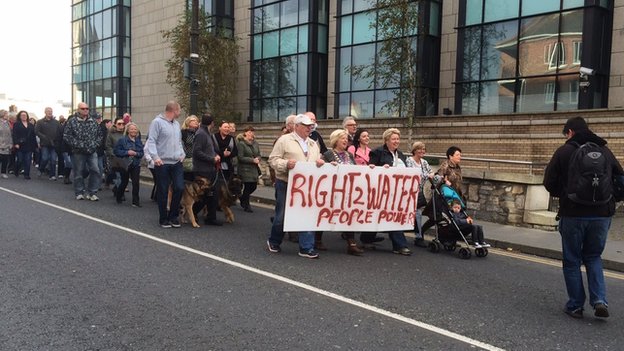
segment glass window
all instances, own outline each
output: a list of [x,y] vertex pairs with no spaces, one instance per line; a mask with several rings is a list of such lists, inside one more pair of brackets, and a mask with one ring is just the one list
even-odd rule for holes
[[329,14],[328,6],[328,2],[322,1],[321,0],[318,4],[318,22],[322,24],[328,24]]
[[339,72],[337,72],[339,76],[339,91],[346,91],[350,90],[351,85],[350,84],[351,80],[350,78],[351,74],[349,68],[351,64],[351,47],[345,48],[340,48],[340,63]]
[[308,83],[308,55],[298,55],[297,60],[298,67],[297,70],[298,75],[297,82],[298,82],[297,89],[297,94],[304,95],[308,93],[307,89]]
[[280,55],[289,55],[297,53],[297,44],[298,28],[296,27],[285,29],[280,31],[280,46],[279,44],[280,51]]
[[480,89],[480,83],[474,83],[470,84],[461,84],[461,98],[462,114],[470,115],[471,114],[478,114],[479,101],[481,96]]
[[374,115],[374,102],[373,91],[368,91],[364,92],[352,92],[351,115],[358,118],[372,118]]
[[[310,22],[309,13],[309,11],[310,5],[308,0],[299,0],[299,22],[297,23],[301,24]],[[321,1],[321,3],[325,3],[325,1]]]
[[581,63],[582,53],[582,42],[578,41],[573,41],[573,64],[578,65]]
[[370,9],[375,5],[369,0],[353,0],[353,12],[363,11],[366,10]]
[[[358,90],[371,89],[373,86],[373,82],[372,71],[374,70],[375,54],[375,43],[353,47],[352,62],[353,67],[362,71],[362,74],[356,75],[352,75],[352,81],[351,85],[353,90]],[[371,108],[370,113],[374,112]]]
[[309,51],[308,45],[309,41],[308,32],[308,25],[304,25],[299,27],[299,31],[298,52],[300,53]]
[[506,113],[511,113],[514,109],[514,90],[515,82],[513,81],[498,81],[482,82],[480,92],[481,96],[480,109],[479,113],[483,114]]
[[357,14],[353,16],[353,44],[363,43],[367,43],[375,40],[375,29],[371,28],[371,24],[375,22],[375,14],[371,12],[367,12],[365,13]]
[[327,52],[328,44],[327,39],[328,41],[328,28],[325,26],[318,26],[318,37],[317,50],[318,52],[326,54]]
[[[123,76],[127,78],[130,78],[131,76],[130,72],[131,68],[130,63],[130,59],[128,58],[124,58],[123,61]],[[130,101],[129,99],[128,101]]]
[[257,8],[253,10],[253,28],[252,26],[253,33],[258,33],[262,32],[262,26],[264,9],[260,8]]
[[254,35],[253,38],[253,59],[261,59],[262,57],[262,40],[263,36],[261,35]]
[[340,45],[343,46],[350,45],[352,42],[352,25],[353,17],[351,16],[345,16],[347,17],[342,17],[340,20],[341,25],[340,34]]
[[279,3],[271,5],[265,6],[263,9],[263,31],[267,31],[272,30],[279,28],[279,18],[280,20],[279,11]]
[[571,8],[580,7],[584,6],[584,0],[563,0],[563,9],[567,9]]
[[92,29],[93,31],[92,34],[94,36],[89,39],[92,40],[95,38],[95,40],[102,39],[103,37],[103,33],[102,26],[103,28],[102,17],[102,13],[94,14],[91,18],[92,24]]
[[352,115],[350,107],[350,93],[343,93],[338,95],[338,114],[339,116],[343,116]]
[[380,118],[398,117],[400,112],[396,107],[398,106],[390,106],[393,100],[397,98],[398,90],[377,90],[375,93],[375,117]]
[[521,15],[524,16],[547,13],[547,12],[558,11],[560,6],[559,1],[530,0],[522,0],[522,4]]
[[341,0],[340,9],[340,14],[345,15],[343,14],[348,14],[353,12],[353,0]]
[[555,90],[555,83],[553,82],[548,82],[544,87],[544,99],[545,103],[552,103],[554,102]]
[[280,15],[281,20],[280,25],[281,29],[282,28],[299,24],[298,23],[298,0],[287,0],[280,3],[281,10]]
[[549,77],[531,78],[522,80],[520,89],[520,93],[517,99],[517,103],[516,110],[519,112],[531,112],[552,111],[555,109],[554,100],[546,99],[545,92],[549,91],[548,85],[552,85],[553,89],[556,83],[556,76],[553,75]]
[[103,23],[103,29],[102,34],[103,38],[107,38],[112,36],[112,26],[111,9],[107,10],[102,13]]
[[520,76],[528,76],[546,74],[553,74],[552,70],[557,68],[557,64],[558,56],[557,51],[558,41],[559,15],[544,15],[523,20],[521,24],[518,63]]
[[481,79],[496,79],[515,76],[517,52],[516,46],[517,32],[517,21],[509,21],[483,26],[482,62],[481,69]]
[[278,56],[278,37],[279,31],[272,32],[263,34],[263,58],[269,58],[273,57]]
[[463,37],[464,41],[463,54],[463,73],[462,80],[468,81],[469,80],[478,80],[480,73],[481,40],[481,28],[477,27],[465,29]]
[[440,11],[441,11],[439,3],[435,2],[433,2],[429,5],[431,6],[430,15],[429,34],[433,36],[440,36],[440,24],[441,16]]
[[465,24],[468,25],[474,24],[481,23],[482,13],[483,7],[482,9],[482,4],[483,0],[466,0],[466,17]]
[[297,63],[296,56],[290,56],[286,57],[280,57],[280,75],[279,90],[278,92],[279,96],[285,96],[296,95],[297,93],[296,89],[297,85]]
[[507,19],[510,18],[518,17],[519,7],[519,0],[485,0],[485,9],[484,22],[489,22]]

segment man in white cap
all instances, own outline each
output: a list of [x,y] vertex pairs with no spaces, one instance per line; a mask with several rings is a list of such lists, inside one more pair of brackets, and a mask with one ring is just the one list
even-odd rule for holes
[[[317,166],[321,166],[325,163],[321,158],[319,147],[317,143],[309,137],[314,124],[309,117],[303,114],[298,114],[295,119],[294,131],[282,136],[277,140],[269,157],[269,164],[274,169],[276,174],[275,191],[276,196],[275,217],[273,222],[270,236],[267,241],[268,250],[273,253],[277,253],[281,252],[281,245],[284,235],[283,229],[288,177],[289,170],[294,168],[297,162],[315,162]],[[318,258],[318,254],[314,249],[314,231],[299,232],[299,256],[312,259]]]

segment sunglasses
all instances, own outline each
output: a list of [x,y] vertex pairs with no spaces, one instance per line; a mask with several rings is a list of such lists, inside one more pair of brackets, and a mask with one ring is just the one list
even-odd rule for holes
[[84,108],[80,108],[80,110],[89,110],[89,108],[87,107],[82,107]]
[[116,123],[117,126],[122,126],[125,124],[122,122],[120,123]]

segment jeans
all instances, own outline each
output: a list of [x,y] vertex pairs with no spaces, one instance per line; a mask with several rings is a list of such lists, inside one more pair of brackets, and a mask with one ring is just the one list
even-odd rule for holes
[[[268,240],[271,244],[277,245],[281,245],[284,235],[283,227],[286,201],[287,183],[278,179],[275,183],[275,195],[276,197],[275,214],[272,225],[270,236]],[[301,250],[306,251],[311,251],[314,247],[314,231],[306,231],[304,232],[299,232],[299,245]]]
[[[96,194],[99,189],[102,180],[99,172],[98,159],[97,153],[85,154],[75,153],[71,155],[71,162],[73,166],[74,178],[73,186],[74,186],[75,195],[83,194],[86,191],[89,195]],[[83,172],[88,171],[88,184],[86,190],[85,188]]]
[[17,157],[18,161],[16,165],[16,170],[15,175],[18,176],[20,167],[23,167],[24,175],[24,177],[29,177],[32,160],[32,155],[33,155],[32,151],[19,151],[18,149],[17,153]]
[[[392,244],[393,251],[398,250],[402,248],[407,248],[408,244],[407,245],[407,240],[405,236],[403,231],[392,231],[388,232]],[[376,236],[376,232],[367,232],[361,234],[360,239],[361,243],[367,244],[372,243]]]
[[[183,169],[182,162],[178,162],[174,164],[162,164],[164,165],[154,167],[154,173],[156,177],[157,187],[157,200],[159,212],[159,223],[164,224],[170,221],[178,221],[179,217],[180,203],[184,189]],[[171,202],[168,209],[168,192],[170,184],[172,188],[172,193]]]
[[583,308],[586,298],[581,270],[581,264],[585,264],[589,293],[589,301],[591,306],[600,303],[607,304],[606,292],[601,255],[604,249],[611,221],[610,217],[583,218],[579,217],[562,217],[559,223],[559,230],[562,240],[563,272],[569,299],[565,307],[569,310]]
[[418,208],[416,212],[416,222],[414,230],[416,240],[417,239],[423,239],[424,237],[422,229],[422,208]]
[[139,195],[140,165],[130,165],[127,170],[121,168],[119,171],[121,178],[120,183],[116,190],[115,196],[118,201],[123,197],[126,188],[130,179],[132,183],[132,204],[140,204]]
[[49,167],[48,174],[49,177],[56,177],[57,155],[56,150],[54,146],[42,146],[40,152],[41,150],[41,155],[39,164],[39,168],[40,172],[45,173],[47,165]]

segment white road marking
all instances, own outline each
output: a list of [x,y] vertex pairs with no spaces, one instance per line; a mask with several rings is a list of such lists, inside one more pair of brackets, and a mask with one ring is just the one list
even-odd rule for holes
[[110,222],[73,210],[62,207],[58,205],[34,198],[5,188],[0,187],[1,190],[12,194],[59,210],[96,222],[175,248],[207,258],[235,267],[269,278],[307,290],[314,293],[328,297],[341,302],[346,303],[401,322],[468,344],[487,350],[504,350],[495,346],[432,325],[355,300],[323,289],[282,276],[227,259],[183,245],[148,234]]

